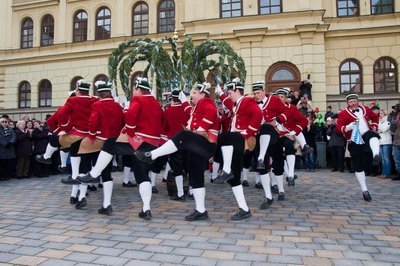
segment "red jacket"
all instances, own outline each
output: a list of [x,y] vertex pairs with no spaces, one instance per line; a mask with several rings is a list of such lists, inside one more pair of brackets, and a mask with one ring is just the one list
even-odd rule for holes
[[231,131],[240,132],[245,132],[248,134],[243,136],[246,138],[256,135],[261,125],[262,117],[262,112],[253,98],[248,96],[242,96],[236,103],[235,107],[233,103],[224,93],[220,98],[224,104],[229,110],[233,112],[233,117],[231,123]]
[[[284,122],[282,122],[282,126],[289,131],[285,132],[281,132],[281,135],[285,135],[287,133],[291,131],[295,131],[297,136],[299,134],[303,131],[303,129],[307,127],[308,123],[308,119],[297,109],[297,107],[291,104],[284,105],[288,108],[289,112],[284,113],[288,115],[288,119]],[[283,116],[282,114],[279,116]]]
[[62,107],[59,107],[56,112],[47,119],[46,123],[50,130],[54,133],[58,133],[60,128],[59,121],[58,123],[58,118],[60,111]]
[[159,145],[159,142],[162,129],[162,121],[163,113],[162,109],[160,105],[154,97],[150,94],[147,94],[139,96],[134,96],[130,102],[130,106],[128,110],[125,114],[125,118],[126,124],[122,132],[126,132],[130,137],[141,136],[144,141],[156,146]]
[[[345,129],[347,125],[353,122],[357,121],[358,118],[348,106],[346,109],[342,110],[339,114],[338,120],[337,122],[336,131],[338,134],[343,133],[348,141],[349,140],[350,140],[352,132],[352,130],[345,132]],[[376,131],[378,127],[379,117],[367,107],[361,106],[359,106],[359,108],[363,114],[365,120],[370,129]],[[371,119],[372,123],[370,125],[369,122]]]
[[116,137],[119,135],[122,128],[124,124],[124,116],[121,108],[119,104],[114,101],[113,98],[104,98],[92,104],[91,109],[92,109],[89,120],[89,130],[90,138],[93,139],[96,137],[104,140],[105,139]]
[[207,133],[210,141],[215,143],[218,137],[219,123],[217,114],[217,110],[214,103],[212,99],[208,98],[201,98],[195,106],[191,106],[186,102],[182,104],[186,113],[191,115],[187,124],[187,128],[192,131],[194,131],[200,127],[204,129]]
[[290,114],[290,109],[285,106],[280,99],[276,96],[267,95],[266,97],[266,101],[262,106],[264,122],[269,122],[274,119],[278,118],[281,122],[282,123],[286,122],[289,118]]
[[87,136],[89,133],[89,119],[91,111],[91,105],[99,99],[86,95],[84,96],[77,96],[68,98],[67,101],[60,111],[59,116],[60,131],[64,131],[69,134],[77,135],[82,136]]
[[230,112],[227,113],[219,117],[220,127],[221,132],[229,132],[230,125],[232,120],[232,113]]
[[177,133],[185,128],[190,115],[184,112],[184,108],[182,104],[180,103],[173,103],[167,107],[164,111],[163,124],[162,134],[161,136],[164,140],[168,140],[169,139]]

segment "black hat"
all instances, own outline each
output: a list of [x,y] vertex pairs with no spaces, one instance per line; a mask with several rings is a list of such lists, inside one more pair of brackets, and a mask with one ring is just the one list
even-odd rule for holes
[[136,84],[135,88],[136,87],[149,91],[151,91],[150,85],[149,84],[147,78],[142,77],[138,77],[136,80]]
[[358,101],[359,97],[357,94],[348,94],[345,99],[346,99],[346,103],[347,102],[352,99],[357,99]]
[[204,93],[208,95],[210,95],[210,92],[211,84],[206,82],[201,83],[203,84],[198,83],[195,88],[196,89],[203,93]]
[[375,105],[370,108],[372,110],[380,110],[380,107]]
[[243,84],[240,80],[239,78],[236,78],[234,79],[230,82],[226,84],[227,90],[235,90],[233,91],[237,90],[235,89],[244,90],[244,88]]
[[98,92],[112,91],[111,90],[112,85],[111,83],[107,83],[103,81],[100,80],[95,83],[95,87],[96,86]]
[[178,89],[174,89],[171,93],[171,97],[177,99],[179,98],[180,90]]
[[252,84],[252,89],[253,91],[260,90],[264,90],[265,88],[265,82],[263,81],[259,81]]
[[77,81],[76,86],[77,89],[83,91],[89,91],[91,85],[84,80],[85,79],[81,79]]
[[288,88],[279,88],[276,92],[277,95],[285,95],[287,97],[289,95],[290,91],[290,89]]

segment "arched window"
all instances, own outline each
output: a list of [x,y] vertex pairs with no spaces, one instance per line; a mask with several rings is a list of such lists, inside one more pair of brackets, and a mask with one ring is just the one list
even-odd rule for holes
[[99,10],[96,17],[96,29],[95,38],[96,40],[109,39],[111,36],[111,13],[109,9],[105,7],[103,7],[99,9]]
[[160,2],[158,9],[158,31],[159,33],[168,32],[174,32],[175,26],[175,5],[173,0],[164,0]]
[[243,11],[242,10],[242,0],[220,0],[220,17],[223,18],[234,17],[238,17],[242,16]]
[[299,90],[299,85],[301,81],[301,76],[299,71],[297,67],[293,64],[289,62],[282,61],[272,64],[268,69],[265,76],[266,87],[266,91],[269,92],[274,91],[279,88],[283,87],[287,87],[294,91]]
[[394,0],[371,0],[371,14],[378,14],[393,13],[394,11]]
[[149,22],[149,12],[147,4],[143,2],[139,2],[133,9],[132,16],[132,35],[143,35],[148,34]]
[[337,15],[338,17],[355,16],[359,15],[359,0],[337,0]]
[[74,17],[73,26],[73,42],[82,42],[87,40],[87,33],[88,17],[87,13],[83,10],[80,10],[75,13]]
[[21,83],[20,82],[19,89],[19,108],[30,108],[31,106],[31,86],[29,82],[25,81]]
[[104,74],[100,74],[98,75],[94,78],[92,86],[93,86],[93,95],[97,95],[97,93],[98,95],[97,90],[94,84],[98,81],[105,81],[107,84],[108,80],[108,77]]
[[282,5],[281,0],[259,0],[259,14],[266,14],[281,13],[282,11]]
[[391,58],[387,57],[382,57],[384,58],[380,58],[375,62],[373,72],[374,70],[374,93],[389,93],[398,92],[398,75],[397,77],[398,69],[397,64],[395,60]]
[[76,85],[78,80],[83,79],[81,76],[77,76],[73,78],[70,83],[70,91],[72,91],[76,90]]
[[21,33],[21,48],[29,48],[33,47],[33,22],[31,18],[27,18],[22,22]]
[[41,46],[46,46],[53,45],[54,41],[54,20],[53,16],[49,15],[46,15],[43,19],[41,25]]
[[39,84],[39,107],[50,107],[52,104],[52,85],[50,81],[48,80],[42,80]]
[[362,72],[361,65],[357,60],[351,59],[349,59],[342,62],[339,69],[340,89],[340,94],[357,93],[362,93]]

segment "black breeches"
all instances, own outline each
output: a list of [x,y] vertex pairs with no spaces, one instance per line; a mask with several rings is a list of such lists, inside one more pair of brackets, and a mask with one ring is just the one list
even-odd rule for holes
[[365,147],[367,144],[358,145],[353,142],[352,142],[348,144],[348,149],[350,153],[351,157],[351,161],[353,170],[355,170],[355,172],[363,172],[363,166],[364,162],[363,158],[366,158],[362,155],[364,154]]
[[81,156],[78,153],[82,140],[83,139],[79,140],[71,144],[69,151],[70,152],[70,156],[75,157]]
[[284,153],[286,156],[291,155],[295,155],[296,151],[294,147],[295,142],[286,137],[281,137],[279,141],[281,142],[284,149]]
[[55,133],[54,132],[50,138],[49,143],[52,147],[57,147],[59,148],[61,146],[59,142],[59,136]]
[[208,160],[214,155],[216,148],[216,144],[209,141],[204,137],[190,131],[184,131],[181,131],[172,137],[171,141],[172,140],[177,148],[185,152],[193,153],[206,158]]

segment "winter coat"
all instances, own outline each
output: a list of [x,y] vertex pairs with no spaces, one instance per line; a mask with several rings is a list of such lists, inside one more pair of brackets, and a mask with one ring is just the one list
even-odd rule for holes
[[49,137],[51,137],[47,134],[50,132],[49,129],[43,128],[41,129],[35,128],[32,133],[31,139],[33,143],[34,148],[33,150],[33,154],[41,154],[45,153],[47,145],[49,141]]
[[[16,135],[13,129],[9,128],[8,126],[6,127],[0,126],[0,159],[12,159],[16,157],[15,153],[14,144],[16,141]],[[2,168],[0,171],[3,170]]]
[[390,123],[387,116],[386,116],[379,120],[378,128],[378,132],[380,136],[380,141],[379,139],[380,145],[387,145],[387,144],[391,145],[392,143],[392,138],[390,130]]
[[327,135],[330,136],[329,142],[328,143],[328,147],[335,147],[337,146],[344,147],[346,143],[346,141],[343,135],[344,134],[338,134],[336,131],[336,124],[333,124],[327,128]]
[[17,129],[16,132],[17,138],[16,147],[16,156],[18,157],[22,157],[31,156],[32,154],[32,145],[31,145],[29,133]]
[[398,116],[396,117],[391,117],[391,131],[394,135],[393,141],[393,145],[400,146],[400,113],[396,115]]

